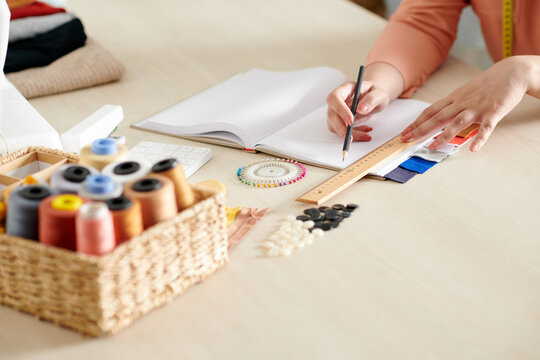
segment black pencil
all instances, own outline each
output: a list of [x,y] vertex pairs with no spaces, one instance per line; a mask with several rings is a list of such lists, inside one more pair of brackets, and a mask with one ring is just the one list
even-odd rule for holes
[[[355,118],[360,92],[361,85],[363,77],[364,70],[364,66],[361,64],[359,71],[353,99],[352,107],[351,109],[353,116],[353,123]],[[353,126],[348,125],[343,147],[343,162],[347,155],[350,145]]]

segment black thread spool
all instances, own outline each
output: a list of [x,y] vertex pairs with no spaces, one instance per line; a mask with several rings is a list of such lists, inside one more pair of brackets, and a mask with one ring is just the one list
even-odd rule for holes
[[39,235],[38,208],[41,201],[52,194],[51,190],[43,186],[24,186],[13,190],[10,195],[9,200],[6,223],[6,233],[12,235],[34,240],[38,241]]

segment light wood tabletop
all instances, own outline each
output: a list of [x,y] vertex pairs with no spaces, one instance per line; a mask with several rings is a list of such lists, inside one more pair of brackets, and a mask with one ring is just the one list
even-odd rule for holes
[[[218,179],[228,187],[228,206],[270,207],[270,212],[230,254],[230,264],[165,306],[148,313],[115,336],[93,339],[0,305],[0,359],[438,359],[539,359],[540,349],[540,100],[527,97],[497,128],[483,149],[474,154],[465,149],[404,185],[363,178],[329,203],[357,203],[361,205],[352,217],[307,248],[281,258],[267,258],[260,246],[278,227],[285,215],[298,215],[308,206],[293,200],[335,172],[310,166],[307,177],[295,185],[274,189],[249,188],[235,179],[237,167],[268,156],[211,145],[214,158],[189,179],[193,183],[207,179]],[[128,147],[145,140],[194,145],[198,143],[136,130],[128,126],[238,73],[255,68],[286,71],[324,65],[340,69],[353,79],[386,21],[345,0],[284,0],[262,1],[240,0],[178,0],[140,1],[70,0],[67,8],[77,14],[85,25],[88,36],[109,49],[128,68],[125,77],[118,83],[30,101],[61,133],[105,104],[123,105],[125,119],[116,133],[126,136]],[[477,68],[451,57],[413,97],[433,103],[480,72]]]

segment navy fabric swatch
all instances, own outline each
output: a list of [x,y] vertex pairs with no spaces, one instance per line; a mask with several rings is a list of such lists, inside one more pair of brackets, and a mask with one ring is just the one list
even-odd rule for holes
[[430,161],[422,159],[423,158],[415,157],[413,156],[399,165],[401,167],[408,170],[416,172],[422,174],[435,165],[437,162]]
[[385,178],[401,183],[405,183],[415,176],[418,173],[399,167],[398,167],[393,170],[384,176]]
[[84,31],[83,25],[79,19],[76,18],[48,32],[41,34],[29,39],[9,43],[4,68],[5,73],[13,72],[35,67],[45,66],[76,49],[84,46],[86,39],[86,35]]

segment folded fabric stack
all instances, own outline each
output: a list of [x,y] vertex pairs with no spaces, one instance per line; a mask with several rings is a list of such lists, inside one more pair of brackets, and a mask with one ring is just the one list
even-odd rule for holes
[[9,42],[4,71],[8,78],[19,91],[27,98],[49,95],[103,84],[120,79],[125,71],[124,67],[107,51],[94,42],[88,41],[81,20],[74,15],[66,12],[63,8],[52,6],[45,1],[25,0],[8,0],[11,14]]

